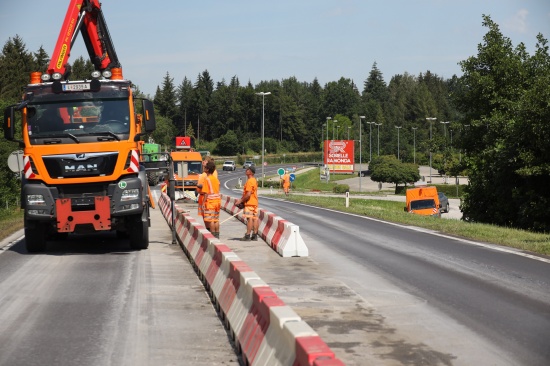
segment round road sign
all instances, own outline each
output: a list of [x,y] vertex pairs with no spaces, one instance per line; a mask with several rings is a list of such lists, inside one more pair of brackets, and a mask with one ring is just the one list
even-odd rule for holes
[[290,176],[290,181],[293,182],[294,181],[296,177],[295,174],[291,173]]
[[284,175],[285,171],[283,168],[279,168],[277,172],[279,176],[280,174],[280,176]]
[[9,167],[11,171],[16,172],[21,172],[23,169],[23,151],[19,150],[11,153],[7,160],[8,167]]

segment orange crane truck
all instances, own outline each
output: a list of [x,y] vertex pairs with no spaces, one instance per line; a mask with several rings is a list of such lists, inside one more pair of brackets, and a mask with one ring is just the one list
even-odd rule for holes
[[[7,107],[4,112],[4,135],[9,140],[18,141],[23,149],[22,209],[24,209],[24,219],[26,248],[30,252],[45,251],[48,238],[64,238],[70,233],[92,233],[115,231],[122,237],[128,237],[132,249],[147,249],[149,242],[149,229],[150,224],[148,187],[145,169],[141,166],[139,152],[142,136],[155,130],[154,103],[144,98],[139,104],[133,94],[131,81],[125,80],[107,28],[99,0],[71,0],[51,61],[45,73],[33,72],[18,104]],[[74,41],[80,30],[95,70],[87,80],[70,81],[70,66],[67,62]],[[22,139],[16,137],[16,123],[21,123]]]

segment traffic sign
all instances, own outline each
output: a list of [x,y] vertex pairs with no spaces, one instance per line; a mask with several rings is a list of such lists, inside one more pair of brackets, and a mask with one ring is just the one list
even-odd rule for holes
[[279,176],[280,174],[280,176],[284,175],[285,171],[283,168],[279,168],[277,172]]
[[21,172],[23,169],[23,152],[22,150],[18,150],[11,153],[7,160],[8,166],[12,172]]
[[267,162],[264,162],[263,165],[266,166],[268,165]]
[[293,182],[294,181],[296,177],[294,173],[291,173],[290,176],[290,181]]

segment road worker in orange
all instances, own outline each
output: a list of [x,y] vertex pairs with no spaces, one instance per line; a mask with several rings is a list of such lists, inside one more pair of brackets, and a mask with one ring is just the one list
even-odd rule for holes
[[282,183],[284,192],[287,197],[289,195],[290,183],[290,175],[288,170],[286,170],[285,173],[282,178]]
[[244,186],[242,197],[235,201],[235,205],[239,205],[244,202],[243,216],[247,219],[247,228],[246,233],[241,240],[244,241],[257,240],[258,236],[259,223],[258,218],[258,184],[254,175],[255,173],[255,167],[251,166],[246,169],[247,180]]
[[[206,229],[210,230],[208,222],[204,221],[204,196],[202,192],[203,187],[207,176],[206,169],[206,164],[211,161],[215,165],[213,158],[207,157],[202,161],[203,171],[199,176],[197,186],[196,193],[198,197],[197,199],[198,205],[198,216],[202,217],[205,225]],[[217,170],[214,170],[214,177],[218,178]]]
[[202,188],[202,193],[204,202],[203,219],[211,232],[216,238],[219,238],[219,217],[221,206],[220,183],[215,173],[216,171],[216,166],[213,160],[206,162],[205,171],[207,175],[204,180],[204,184]]

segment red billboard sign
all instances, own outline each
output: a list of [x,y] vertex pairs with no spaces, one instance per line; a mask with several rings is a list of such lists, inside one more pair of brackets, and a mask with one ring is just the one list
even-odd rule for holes
[[325,150],[324,163],[332,173],[354,173],[354,140],[324,140],[324,152]]

